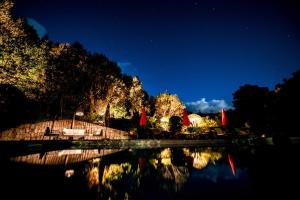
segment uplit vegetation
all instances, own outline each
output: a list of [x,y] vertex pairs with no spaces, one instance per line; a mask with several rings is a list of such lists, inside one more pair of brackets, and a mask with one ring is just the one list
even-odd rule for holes
[[155,107],[155,115],[159,120],[160,118],[168,116],[168,117],[175,116],[180,116],[183,114],[183,110],[184,108],[182,103],[178,97],[177,95],[173,95],[166,93],[162,93],[156,98]]
[[[138,77],[133,77],[122,74],[120,67],[102,54],[88,52],[80,43],[75,43],[71,44],[65,43],[55,44],[45,38],[39,38],[35,30],[22,19],[14,19],[11,13],[13,5],[12,0],[3,0],[0,4],[0,84],[15,87],[25,95],[26,99],[26,116],[33,117],[28,113],[36,113],[35,118],[53,118],[57,117],[64,118],[72,117],[74,112],[78,109],[84,110],[85,114],[84,119],[97,123],[105,124],[105,118],[127,119],[131,119],[135,113],[139,114],[142,106],[147,106],[148,96],[142,87],[141,82]],[[5,99],[5,95],[0,97]],[[3,102],[3,104],[8,104],[8,102]]]
[[[193,135],[215,132],[220,125],[220,116],[216,114],[203,115],[203,113],[189,114],[190,126],[182,126],[182,121],[184,106],[178,96],[166,93],[162,93],[156,97],[150,97],[143,89],[141,80],[137,77],[123,74],[119,66],[102,54],[88,52],[78,41],[72,44],[64,43],[53,43],[46,38],[40,38],[32,26],[28,24],[26,20],[12,17],[13,0],[3,0],[0,4],[0,115],[1,126],[0,130],[6,129],[28,120],[34,121],[48,119],[71,118],[77,110],[83,111],[85,115],[79,119],[128,131],[134,134],[139,133],[139,119],[142,107],[146,109],[147,121],[146,130],[141,131],[141,137],[154,137],[158,135],[162,137],[172,137],[182,133]],[[300,71],[296,71],[290,79],[285,79],[283,83],[277,85],[273,92],[267,88],[254,85],[244,85],[233,93],[233,102],[234,110],[228,110],[229,125],[225,128],[237,134],[244,133],[253,133],[266,136],[273,134],[278,135],[285,133],[292,135],[297,135],[297,117],[290,113],[300,113],[298,105],[299,98],[297,94],[300,81]]]
[[215,151],[211,148],[199,149],[176,149],[167,148],[159,150],[153,152],[149,155],[144,153],[140,154],[136,151],[134,158],[127,162],[117,162],[117,160],[110,164],[106,165],[102,163],[102,167],[99,171],[103,170],[103,172],[100,183],[102,194],[106,194],[102,198],[122,199],[125,198],[142,198],[138,195],[145,195],[138,192],[141,190],[145,191],[144,187],[150,187],[144,183],[149,181],[151,184],[151,188],[147,188],[147,191],[152,188],[158,189],[163,192],[169,192],[171,191],[176,192],[181,190],[191,175],[193,169],[196,170],[202,170],[210,164],[216,164],[215,162],[222,159],[222,152]]
[[14,85],[23,92],[30,98],[36,98],[45,91],[44,85],[45,83],[45,67],[48,62],[47,55],[48,51],[47,42],[39,39],[35,31],[23,19],[13,19],[11,12],[13,5],[11,1],[5,0],[0,3],[0,84],[7,84]]
[[206,133],[210,131],[210,128],[219,126],[219,123],[215,120],[208,117],[209,116],[202,117],[199,115],[195,114],[191,114],[190,113],[189,118],[191,122],[191,126],[188,128],[188,132],[193,133],[197,132],[200,133]]

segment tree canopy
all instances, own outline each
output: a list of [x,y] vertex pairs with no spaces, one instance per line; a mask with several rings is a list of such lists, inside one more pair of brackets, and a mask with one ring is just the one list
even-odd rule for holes
[[148,95],[143,89],[142,84],[139,78],[135,76],[124,75],[118,65],[102,54],[88,52],[78,41],[72,44],[64,43],[56,43],[43,39],[39,38],[34,28],[29,25],[25,19],[15,19],[11,13],[13,6],[12,0],[3,0],[0,4],[0,85],[10,85],[15,87],[25,94],[25,97],[41,104],[45,112],[50,112],[57,116],[66,117],[71,116],[80,106],[89,115],[104,117],[107,108],[110,107],[110,117],[119,118],[131,118],[134,113],[139,113],[142,106],[147,106],[147,102]]
[[32,27],[28,25],[26,21],[21,19],[14,19],[11,14],[11,10],[14,4],[9,0],[5,0],[0,3],[0,84],[8,84],[13,85],[25,93],[27,97],[32,98],[40,97],[38,96],[44,92],[45,74],[45,69],[48,63],[47,54],[47,41],[40,40]]

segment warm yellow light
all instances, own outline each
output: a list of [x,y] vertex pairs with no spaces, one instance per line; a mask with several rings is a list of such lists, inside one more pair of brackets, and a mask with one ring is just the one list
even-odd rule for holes
[[169,148],[165,148],[167,149],[162,150],[160,154],[161,162],[163,165],[171,165],[171,149]]
[[205,150],[207,151],[200,152],[196,152],[191,154],[191,155],[194,159],[193,163],[193,167],[197,169],[202,169],[206,167],[209,163],[210,162],[215,163],[215,161],[220,159],[222,156],[222,154],[218,152],[213,152],[210,150]]
[[77,116],[84,116],[84,113],[82,111],[78,111],[74,114]]
[[65,177],[69,178],[74,175],[74,170],[72,169],[68,169],[70,170],[66,170],[65,173]]
[[155,169],[157,169],[158,161],[157,159],[150,159],[149,162]]
[[87,176],[88,180],[88,184],[89,188],[93,188],[91,187],[96,186],[99,184],[99,171],[98,167],[94,167],[88,172]]
[[172,163],[171,162],[171,158],[162,158],[161,161],[162,164],[165,165],[171,165]]
[[128,162],[120,164],[112,164],[108,166],[105,166],[103,173],[102,182],[103,185],[109,185],[111,181],[116,181],[121,179],[123,175],[124,174],[128,174],[131,172],[132,168],[131,164]]
[[202,126],[200,125],[204,122],[203,121],[202,117],[196,114],[191,114],[189,115],[188,116],[189,119],[191,123],[192,128],[193,127],[197,127]]
[[99,163],[101,159],[99,158],[94,158],[93,160],[92,158],[92,163],[96,164]]
[[189,149],[187,148],[183,148],[183,152],[185,156],[190,156],[191,153]]
[[171,156],[171,149],[169,148],[165,148],[167,149],[162,150],[160,154],[160,158],[170,158]]
[[165,131],[167,131],[169,128],[169,121],[170,117],[169,116],[165,116],[160,119],[160,123],[159,124],[161,128]]
[[196,152],[198,153],[192,153],[192,155],[191,155],[194,159],[193,163],[193,167],[197,169],[201,169],[205,168],[208,164],[209,160],[209,157],[205,156],[204,156],[200,153]]

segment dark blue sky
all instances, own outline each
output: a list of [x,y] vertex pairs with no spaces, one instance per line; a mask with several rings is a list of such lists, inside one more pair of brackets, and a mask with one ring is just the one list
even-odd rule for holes
[[146,90],[152,95],[166,91],[177,94],[183,102],[193,102],[205,97],[207,101],[215,99],[223,99],[231,105],[232,93],[244,84],[256,84],[269,87],[271,89],[284,78],[290,77],[292,72],[300,68],[300,10],[295,1],[274,1],[252,0],[245,1],[217,0],[198,1],[183,0],[179,1],[171,0],[135,0],[99,0],[95,1],[45,0],[16,0],[15,15],[31,18],[45,27],[51,40],[62,42],[69,42],[80,41],[89,51],[102,53],[121,65],[128,74],[136,74],[140,77]]

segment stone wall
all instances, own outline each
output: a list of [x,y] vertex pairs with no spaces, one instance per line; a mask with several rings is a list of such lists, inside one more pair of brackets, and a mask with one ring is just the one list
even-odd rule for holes
[[[47,121],[31,124],[23,124],[17,127],[6,130],[0,133],[0,140],[47,140],[58,139],[65,140],[70,139],[70,136],[63,135],[63,128],[71,128],[72,120],[67,119],[65,120]],[[73,139],[98,140],[105,139],[128,139],[128,134],[127,132],[98,125],[82,121],[75,121],[73,129],[85,129],[85,134],[83,137],[77,136],[73,137]],[[52,132],[51,136],[44,136],[46,130],[48,126]]]

